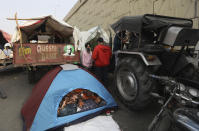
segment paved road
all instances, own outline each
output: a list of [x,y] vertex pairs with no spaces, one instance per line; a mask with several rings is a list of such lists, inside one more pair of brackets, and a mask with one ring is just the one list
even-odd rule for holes
[[20,114],[20,110],[23,104],[31,92],[31,90],[34,85],[30,85],[27,81],[26,76],[27,78],[27,74],[24,72],[20,70],[13,70],[9,72],[1,72],[0,75],[0,84],[1,88],[3,88],[7,95],[7,99],[0,99],[0,131],[22,131],[22,120]]
[[[0,99],[0,131],[22,131],[22,120],[20,115],[20,111],[23,104],[31,93],[31,89],[33,88],[35,84],[29,84],[27,80],[27,74],[24,70],[16,69],[18,70],[14,70],[6,72],[1,72],[0,75],[0,84],[1,88],[3,88],[7,94],[8,98],[6,99]],[[129,110],[120,103],[117,98],[115,98],[118,103],[119,107],[117,111],[113,113],[113,117],[119,125],[121,127],[122,131],[146,131],[148,125],[152,119],[155,113],[157,113],[158,109],[158,105],[152,105],[149,107],[145,109],[147,110],[140,112],[134,112]]]

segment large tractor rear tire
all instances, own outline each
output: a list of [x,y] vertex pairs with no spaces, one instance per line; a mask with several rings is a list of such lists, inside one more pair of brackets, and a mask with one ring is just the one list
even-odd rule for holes
[[117,67],[115,71],[115,79],[116,89],[116,93],[123,104],[124,104],[129,108],[135,110],[141,110],[148,105],[151,101],[152,100],[150,94],[153,82],[152,81],[149,77],[148,71],[147,68],[141,59],[137,58],[127,57],[120,60]]

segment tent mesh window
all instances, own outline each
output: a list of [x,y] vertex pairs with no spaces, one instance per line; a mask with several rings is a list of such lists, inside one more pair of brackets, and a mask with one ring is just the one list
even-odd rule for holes
[[61,117],[74,114],[77,113],[90,110],[93,109],[95,109],[102,106],[106,105],[106,101],[97,95],[97,94],[85,89],[76,89],[69,93],[65,96],[63,98],[59,105],[58,112],[57,110],[58,117]]

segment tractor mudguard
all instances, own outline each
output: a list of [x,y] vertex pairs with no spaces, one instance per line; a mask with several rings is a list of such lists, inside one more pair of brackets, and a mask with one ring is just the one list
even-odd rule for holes
[[136,52],[122,51],[118,51],[114,53],[115,55],[115,63],[116,67],[119,59],[120,58],[126,56],[137,56],[141,58],[147,67],[148,66],[153,66],[158,65],[158,66],[162,65],[161,61],[159,59],[156,55],[151,55],[145,54],[141,52]]

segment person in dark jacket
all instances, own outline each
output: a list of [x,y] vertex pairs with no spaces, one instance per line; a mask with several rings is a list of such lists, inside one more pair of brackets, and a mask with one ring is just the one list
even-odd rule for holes
[[120,50],[121,50],[124,45],[126,36],[126,31],[121,31],[117,33],[116,34],[114,38],[114,43],[113,52]]
[[94,61],[95,70],[95,74],[99,80],[101,80],[106,87],[108,83],[107,79],[108,71],[108,67],[110,63],[110,59],[112,54],[111,48],[108,46],[104,45],[103,46],[104,42],[103,38],[99,37],[101,38],[98,38],[97,43],[98,41],[98,44],[94,49],[92,56],[92,58]]

